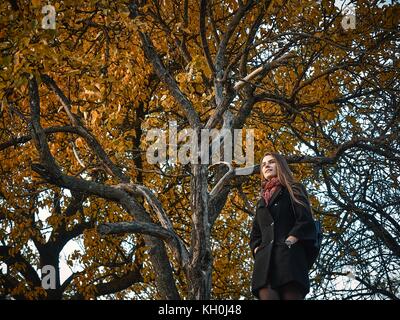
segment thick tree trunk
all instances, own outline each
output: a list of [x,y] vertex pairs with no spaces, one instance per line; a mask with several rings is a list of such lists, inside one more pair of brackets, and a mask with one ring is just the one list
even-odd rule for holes
[[154,237],[144,235],[145,243],[151,247],[150,253],[150,259],[153,266],[154,271],[156,275],[155,280],[157,289],[161,299],[165,300],[181,300],[173,277],[173,272],[163,241]]
[[192,252],[190,264],[187,274],[189,287],[189,294],[188,298],[197,300],[210,299],[211,293],[211,285],[212,259],[210,241],[210,225],[208,222],[208,201],[207,178],[207,165],[201,164],[192,164],[191,195],[192,219]]
[[[50,266],[54,267],[55,285],[55,289],[49,288],[46,289],[47,297],[44,299],[49,300],[61,300],[63,292],[62,293],[60,282],[59,254],[60,250],[56,247],[48,244],[44,247],[39,250],[40,254],[40,267],[42,271],[41,277],[43,281],[43,267]],[[50,273],[50,276],[54,275]]]

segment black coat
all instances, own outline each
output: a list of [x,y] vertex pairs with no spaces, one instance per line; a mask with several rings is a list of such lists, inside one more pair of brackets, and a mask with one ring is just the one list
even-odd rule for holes
[[[256,212],[250,237],[250,245],[254,259],[255,258],[252,279],[252,292],[257,298],[259,289],[266,286],[267,282],[275,289],[291,281],[295,281],[303,287],[304,291],[304,295],[308,293],[310,287],[308,274],[310,262],[307,257],[306,248],[316,237],[316,231],[305,189],[301,184],[298,184],[303,192],[303,195],[298,197],[300,201],[307,204],[307,208],[290,199],[290,195],[286,187],[279,187],[272,196],[268,206],[265,206],[265,201],[262,196],[257,203]],[[284,242],[289,235],[296,236],[299,240],[289,248]],[[259,248],[254,257],[254,249],[259,246]]]

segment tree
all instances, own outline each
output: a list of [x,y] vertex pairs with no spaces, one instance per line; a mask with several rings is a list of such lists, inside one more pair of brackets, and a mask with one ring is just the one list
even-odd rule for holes
[[[397,267],[399,263],[398,234],[398,197],[399,143],[398,117],[399,57],[396,53],[398,5],[355,1],[356,29],[344,28],[342,11],[329,1],[173,1],[89,2],[84,5],[71,1],[53,3],[57,13],[55,30],[40,29],[42,15],[39,1],[11,1],[1,4],[2,53],[0,93],[2,98],[1,155],[1,256],[10,271],[0,278],[4,292],[18,298],[91,298],[112,294],[112,298],[145,297],[169,299],[250,298],[251,255],[247,247],[249,229],[259,186],[258,165],[251,166],[251,175],[234,163],[176,163],[171,160],[151,165],[146,156],[150,144],[146,137],[152,128],[167,129],[170,122],[175,120],[178,132],[190,128],[201,141],[201,130],[255,128],[254,156],[259,159],[266,148],[283,153],[291,164],[297,178],[313,190],[311,200],[317,216],[323,219],[326,235],[325,246],[314,274],[312,298],[331,298],[344,288],[331,287],[332,277],[349,274],[342,267],[352,264],[360,290],[351,290],[350,298],[378,294],[394,300],[398,294]],[[81,264],[85,272],[77,272],[64,282],[60,282],[59,255],[66,243],[78,237],[83,240],[84,250],[72,253],[67,262]],[[43,290],[37,270],[46,265],[56,266],[56,288]],[[45,223],[40,219],[41,209],[51,212]],[[365,278],[360,270],[368,270],[369,277]]]

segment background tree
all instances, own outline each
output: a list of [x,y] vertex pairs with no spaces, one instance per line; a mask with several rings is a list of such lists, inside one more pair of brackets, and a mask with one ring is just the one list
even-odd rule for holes
[[[313,273],[311,298],[398,298],[399,245],[398,241],[399,107],[398,5],[383,2],[354,1],[357,28],[344,30],[342,10],[329,1],[151,1],[94,1],[83,4],[73,0],[53,3],[57,13],[55,30],[41,29],[41,1],[11,1],[2,3],[0,12],[2,55],[0,75],[1,113],[0,141],[2,178],[0,206],[1,239],[0,255],[9,271],[0,278],[3,294],[27,299],[93,298],[103,296],[114,298],[160,298],[167,299],[250,298],[251,255],[248,248],[248,235],[260,184],[257,164],[251,175],[241,175],[237,165],[175,164],[170,161],[154,165],[148,163],[146,133],[153,128],[168,129],[168,121],[176,121],[179,129],[228,129],[255,128],[255,159],[259,161],[265,149],[281,152],[287,157],[297,178],[307,186],[316,216],[323,220],[326,234],[323,251]],[[60,255],[67,242],[81,239],[82,249],[69,254],[66,262],[81,268],[64,281],[60,281]],[[56,268],[56,289],[43,290],[37,270],[48,263]]]

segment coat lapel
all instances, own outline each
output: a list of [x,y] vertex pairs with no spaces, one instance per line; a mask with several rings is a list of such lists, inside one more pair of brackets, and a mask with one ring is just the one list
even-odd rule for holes
[[257,219],[260,226],[270,226],[271,222],[273,222],[273,219],[268,208],[266,207],[264,198],[262,197],[261,197],[257,205],[257,208],[258,214],[256,214],[256,219]]
[[[282,192],[282,186],[278,186],[277,188],[271,197],[271,198],[268,204],[268,207],[270,207]],[[260,200],[259,200],[257,205],[257,209],[260,208],[265,207],[266,203],[265,204],[265,199],[261,196]]]
[[261,195],[261,197],[258,202],[257,207],[257,209],[263,207],[265,207],[265,201],[263,197]]
[[[268,204],[268,206],[269,208],[281,193],[282,191],[282,186],[278,186],[278,187],[275,191],[271,197],[271,198]],[[264,204],[265,206],[265,201]]]

